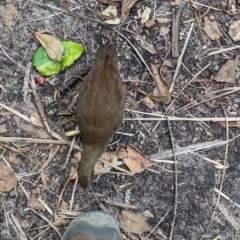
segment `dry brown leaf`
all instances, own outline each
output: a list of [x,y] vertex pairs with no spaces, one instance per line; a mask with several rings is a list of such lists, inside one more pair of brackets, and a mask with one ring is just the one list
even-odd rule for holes
[[154,218],[154,215],[148,210],[146,210],[142,213],[144,217],[149,218]]
[[75,154],[74,153],[74,158],[78,160],[79,162],[81,158],[81,152],[80,151],[78,152]]
[[141,16],[141,23],[142,25],[148,21],[150,17],[151,9],[149,7],[145,7],[145,8]]
[[17,158],[15,155],[15,153],[9,152],[9,162],[14,165],[18,165],[20,161],[20,158]]
[[17,178],[15,176],[13,171],[6,165],[2,162],[0,162],[0,192],[8,192],[14,188],[16,186],[17,182]]
[[[108,172],[111,170],[111,166],[110,166],[106,164],[104,164],[99,161],[98,160],[94,167],[94,175],[107,173]],[[118,159],[115,153],[116,152],[105,152],[101,155],[100,159],[102,159],[113,164],[114,165],[116,165]]]
[[124,159],[122,158],[127,157],[128,154],[126,149],[124,148],[120,148],[120,149],[116,151],[116,155],[118,158],[119,159]]
[[139,103],[138,105],[137,101],[134,100],[131,96],[127,96],[127,101],[129,104],[130,108],[134,110],[138,110],[139,108]]
[[144,39],[146,38],[139,35],[138,35],[135,37],[137,41],[140,41],[140,45],[146,50],[152,54],[155,54],[156,52],[153,46],[153,44],[149,43]]
[[46,51],[50,59],[59,61],[61,60],[64,48],[60,41],[55,38],[51,35],[50,36],[51,32],[48,30],[46,29],[39,32],[34,32],[35,35],[38,40]]
[[7,131],[6,128],[6,124],[1,124],[0,127],[0,133],[5,133]]
[[[163,98],[162,101],[167,104],[171,101],[171,93],[169,92],[169,88],[166,86],[164,81],[162,77],[159,73],[156,66],[153,64],[151,64],[152,72],[153,70],[154,79],[158,89],[160,97],[159,95],[159,97]],[[165,96],[165,101],[164,99]]]
[[0,6],[0,17],[4,26],[5,26],[11,31],[13,31],[13,28],[15,24],[15,20],[17,16],[17,11],[14,5],[11,0],[7,0],[6,3],[6,7]]
[[40,115],[36,112],[32,112],[30,115],[30,120],[33,125],[37,127],[44,128],[44,126],[41,119]]
[[33,126],[34,125],[27,123],[29,122],[22,121],[21,118],[17,117],[18,116],[13,116],[13,119],[19,129],[25,131],[33,137],[37,138],[48,139],[49,137],[49,135],[47,134],[45,130],[41,129],[38,128]]
[[216,21],[212,21],[210,20],[206,17],[204,17],[204,25],[203,30],[207,36],[208,36],[210,40],[218,40],[221,36],[222,34],[220,30]]
[[145,23],[145,27],[149,28],[153,28],[151,27],[155,26],[155,20],[153,18],[149,20]]
[[123,158],[123,161],[128,168],[129,168],[131,172],[135,174],[135,173],[139,173],[143,172],[146,168],[148,168],[152,166],[152,164],[149,159],[148,159],[140,152],[137,149],[130,145],[128,145],[127,148],[128,156]]
[[229,60],[225,63],[224,63],[213,79],[219,82],[224,82],[235,83],[236,79],[235,78],[236,75],[235,70],[235,61],[233,60]]
[[127,18],[129,14],[130,10],[132,7],[138,0],[123,0],[122,5],[122,13],[120,21],[121,19],[121,23],[124,23]]
[[155,103],[148,97],[145,97],[143,100],[144,103],[146,104],[148,108],[153,109],[155,107]]
[[240,20],[238,20],[233,22],[232,22],[229,27],[229,31],[228,32],[231,38],[235,41],[239,41],[240,39],[240,30],[239,32],[240,26]]
[[129,233],[139,234],[140,235],[151,230],[151,229],[147,222],[145,218],[141,213],[137,213],[123,210],[119,216],[119,220],[121,225],[124,230],[125,231]]
[[37,200],[38,196],[37,195],[39,194],[32,193],[29,199],[28,198],[27,206],[31,208],[36,210],[40,210],[45,211],[45,209],[41,203]]
[[162,36],[164,36],[168,34],[170,30],[168,27],[161,26],[159,31],[159,35]]

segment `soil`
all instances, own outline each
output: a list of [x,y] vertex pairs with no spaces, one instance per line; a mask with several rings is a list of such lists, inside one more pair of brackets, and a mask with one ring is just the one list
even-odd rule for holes
[[[16,17],[8,19],[8,26],[4,21],[0,21],[0,103],[4,104],[28,117],[34,112],[38,112],[31,85],[28,84],[28,97],[25,103],[22,89],[28,64],[40,44],[29,29],[36,31],[47,29],[58,39],[83,43],[85,50],[84,55],[70,67],[57,75],[46,79],[45,85],[36,85],[50,127],[64,139],[71,141],[73,137],[65,138],[65,132],[76,129],[76,124],[74,116],[75,104],[74,100],[84,78],[94,62],[97,49],[105,41],[114,45],[119,57],[119,70],[123,81],[127,87],[126,109],[122,125],[106,151],[113,152],[130,144],[138,149],[153,162],[153,166],[140,173],[130,176],[113,169],[109,172],[95,177],[86,193],[80,186],[74,187],[75,180],[68,181],[71,169],[77,165],[74,156],[79,150],[73,149],[70,153],[70,162],[65,165],[69,150],[69,145],[50,143],[26,143],[15,140],[5,141],[1,137],[17,137],[39,139],[52,139],[45,130],[35,127],[6,110],[0,106],[0,141],[1,160],[9,163],[18,179],[18,184],[11,191],[0,193],[0,239],[60,239],[59,234],[48,224],[52,221],[62,236],[71,218],[80,211],[105,210],[118,217],[122,210],[127,210],[142,213],[148,209],[153,215],[152,219],[148,216],[147,221],[152,230],[151,235],[147,232],[140,235],[127,232],[120,224],[122,239],[194,239],[223,239],[227,240],[240,239],[240,149],[239,126],[235,120],[231,122],[236,124],[228,128],[222,123],[210,121],[202,121],[202,118],[214,118],[237,117],[239,124],[240,110],[239,48],[210,56],[206,53],[224,48],[240,45],[240,41],[234,42],[228,34],[229,25],[240,18],[240,5],[236,3],[235,13],[229,7],[234,1],[215,1],[199,0],[195,10],[189,1],[180,1],[180,6],[172,6],[169,0],[156,1],[140,0],[134,4],[125,23],[110,27],[101,23],[101,19],[92,12],[101,12],[109,5],[96,0],[80,1],[71,0],[59,1],[25,1],[15,0],[14,5],[17,12]],[[172,84],[178,58],[172,58],[172,21],[161,23],[155,19],[155,25],[149,28],[140,23],[139,14],[147,5],[151,10],[151,18],[172,20],[172,16],[181,8],[178,39],[179,54],[184,47],[191,25],[185,21],[205,14],[209,18],[216,21],[222,33],[220,40],[210,40],[203,31],[204,19],[199,17],[200,34],[196,23],[193,27],[171,95],[174,102],[167,114],[179,118],[175,120],[156,120],[160,114],[164,115],[169,104],[159,103],[153,100],[153,108],[144,99],[144,95],[137,90],[152,93],[156,84],[146,65],[151,69],[151,64],[155,64],[168,85]],[[235,60],[235,82],[218,82],[212,79],[227,60]],[[33,209],[26,196],[39,196],[54,213],[54,218],[45,208]],[[43,164],[53,152],[57,152],[44,170],[47,181],[47,189],[38,178]],[[58,201],[61,197],[67,205],[72,204],[72,210],[67,214],[57,209]],[[143,37],[146,42],[153,45],[156,53],[151,53],[142,46],[136,35]],[[21,238],[11,221],[13,215],[25,237]],[[120,17],[122,1],[111,1],[117,8]],[[123,203],[135,206],[135,210],[119,206],[115,203]],[[195,101],[199,103],[180,112],[176,111]],[[32,66],[29,78],[38,75],[36,69]],[[81,138],[77,135],[75,143],[81,147]],[[217,164],[227,165],[226,171],[217,167]],[[199,72],[198,81],[189,81]],[[238,89],[223,96],[229,88]],[[6,2],[0,0],[0,7],[6,7]],[[191,121],[181,120],[188,117],[196,119]],[[222,197],[217,202],[219,189]],[[44,215],[49,222],[45,221],[39,214]],[[11,159],[18,159],[19,163],[14,163]],[[200,104],[199,97],[206,101]],[[215,98],[209,100],[206,94]],[[66,183],[64,194],[60,195]],[[215,141],[219,142],[215,146],[211,146]],[[123,163],[120,167],[128,169]],[[226,144],[226,139],[233,139]],[[176,152],[173,158],[172,149]],[[55,224],[58,219],[61,225]],[[160,30],[167,31],[163,35]],[[204,71],[201,70],[210,63]],[[140,53],[144,62],[139,58]],[[206,5],[210,7],[208,13]],[[134,50],[129,41],[134,45]]]

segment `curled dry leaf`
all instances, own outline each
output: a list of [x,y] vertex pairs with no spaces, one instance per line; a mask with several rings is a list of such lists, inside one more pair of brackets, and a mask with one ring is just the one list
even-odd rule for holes
[[228,32],[231,38],[235,41],[239,41],[240,39],[240,30],[239,32],[240,26],[240,20],[238,20],[233,22],[232,22],[229,27],[229,31]]
[[17,182],[17,178],[15,177],[14,173],[11,168],[6,165],[2,162],[0,162],[0,192],[8,192],[14,188],[16,186]]
[[224,82],[235,83],[236,81],[235,65],[235,61],[233,60],[229,60],[225,63],[224,63],[213,79],[219,82]]
[[206,17],[204,17],[204,25],[203,30],[207,36],[208,36],[210,40],[218,40],[221,36],[222,34],[220,30],[216,21],[212,21],[210,20]]
[[110,5],[101,13],[104,15],[110,17],[112,17],[112,19],[105,20],[104,22],[111,25],[115,25],[120,24],[120,18],[117,18],[117,10],[116,6]]
[[146,23],[149,19],[150,17],[151,9],[149,7],[145,7],[145,8],[141,16],[141,24],[142,24]]
[[134,173],[139,173],[143,172],[146,168],[148,168],[152,166],[152,164],[149,159],[148,159],[140,152],[137,149],[130,145],[128,145],[127,148],[127,153],[128,153],[127,157],[125,157],[124,156],[123,161],[133,174]]
[[132,7],[138,0],[123,0],[122,5],[122,13],[120,21],[121,19],[121,23],[124,23],[127,18],[129,14],[130,10]]
[[139,234],[140,235],[151,230],[151,229],[147,222],[145,218],[141,213],[137,213],[123,210],[119,216],[119,220],[121,225],[124,230],[125,231],[129,233]]
[[[163,102],[167,104],[171,101],[171,92],[170,94],[169,89],[166,85],[162,77],[159,73],[156,66],[153,64],[151,64],[151,67],[154,75],[154,79],[158,89],[160,97],[162,101]],[[165,97],[165,101],[164,99]]]
[[39,32],[34,32],[35,37],[36,37],[46,51],[50,59],[59,61],[62,59],[62,55],[64,50],[64,47],[59,40],[58,40],[51,35],[50,36],[51,32],[48,30],[46,29]]

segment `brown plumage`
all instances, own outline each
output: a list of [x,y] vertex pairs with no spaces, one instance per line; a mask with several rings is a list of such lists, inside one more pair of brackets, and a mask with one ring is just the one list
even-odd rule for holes
[[78,177],[79,183],[82,187],[87,188],[92,178],[94,165],[105,149],[116,131],[120,126],[122,120],[124,108],[124,89],[117,67],[117,56],[115,51],[111,45],[107,44],[100,47],[96,56],[96,60],[94,65],[88,74],[84,79],[82,86],[80,88],[76,111],[76,119],[79,129],[83,148],[81,160],[78,167]]

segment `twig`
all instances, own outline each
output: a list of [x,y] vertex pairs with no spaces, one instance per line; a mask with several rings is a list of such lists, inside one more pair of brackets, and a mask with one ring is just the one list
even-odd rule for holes
[[61,234],[58,230],[53,224],[52,222],[48,220],[45,216],[39,213],[33,209],[31,208],[26,208],[25,211],[30,210],[32,211],[40,217],[45,221],[56,231],[60,238],[61,239],[62,239],[62,235]]
[[195,23],[192,23],[189,31],[185,42],[184,45],[183,49],[181,53],[178,58],[177,62],[177,66],[173,77],[173,80],[175,80],[178,74],[182,61],[182,59],[184,55],[188,42],[190,38],[190,34],[191,35],[194,24]]
[[195,75],[194,76],[187,84],[183,87],[175,98],[167,108],[167,110],[169,110],[175,101],[179,96],[185,89],[194,79],[198,77],[198,75],[199,75],[212,64],[213,61],[208,64],[200,71]]
[[228,121],[227,114],[224,107],[222,106],[225,115],[226,127],[226,137],[227,135],[225,152],[224,161],[224,166],[222,174],[222,176],[220,184],[219,192],[216,203],[214,207],[214,209],[211,216],[209,223],[205,231],[205,232],[200,239],[200,240],[203,239],[205,234],[206,234],[210,227],[214,218],[216,211],[217,210],[221,195],[222,190],[225,177],[226,172],[226,168],[227,160],[228,150],[229,136]]
[[40,115],[42,119],[44,125],[47,132],[51,135],[51,130],[48,124],[46,115],[44,111],[44,108],[41,102],[40,97],[37,91],[35,82],[32,74],[31,79],[31,84],[34,96],[35,96],[35,102],[38,109]]
[[29,78],[32,64],[30,63],[32,62],[29,62],[26,67],[26,69],[25,73],[23,86],[22,90],[23,94],[23,99],[26,104],[26,102],[27,97],[29,90],[29,83],[30,79]]
[[236,46],[227,48],[218,50],[217,51],[213,51],[207,54],[207,56],[210,56],[222,53],[236,49],[240,48],[240,45],[238,45]]
[[135,175],[129,171],[128,171],[117,166],[101,158],[98,159],[103,163],[108,165],[115,169],[124,173],[126,173],[130,175]]
[[164,104],[165,110],[165,111],[167,119],[168,128],[169,130],[170,136],[172,147],[173,154],[174,158],[174,164],[175,178],[174,193],[175,191],[174,204],[174,214],[172,222],[171,230],[169,239],[172,240],[173,232],[175,225],[176,218],[177,214],[178,194],[178,184],[177,161],[177,157],[175,149],[175,144],[173,138],[172,131],[169,119],[168,118],[166,106]]
[[[51,144],[69,145],[71,144],[71,142],[63,140],[56,140],[40,139],[27,138],[15,137],[1,137],[0,135],[0,142],[17,142],[34,143]],[[80,147],[76,145],[74,145],[74,148],[78,150],[80,150]]]
[[50,155],[49,156],[47,160],[48,161],[45,161],[39,170],[41,173],[43,171],[52,160],[59,150],[60,149],[60,145],[57,145],[54,150],[52,154]]
[[178,43],[179,35],[179,23],[181,11],[181,8],[178,8],[177,11],[177,13],[174,13],[172,17],[172,56],[175,58],[177,58],[179,55]]

